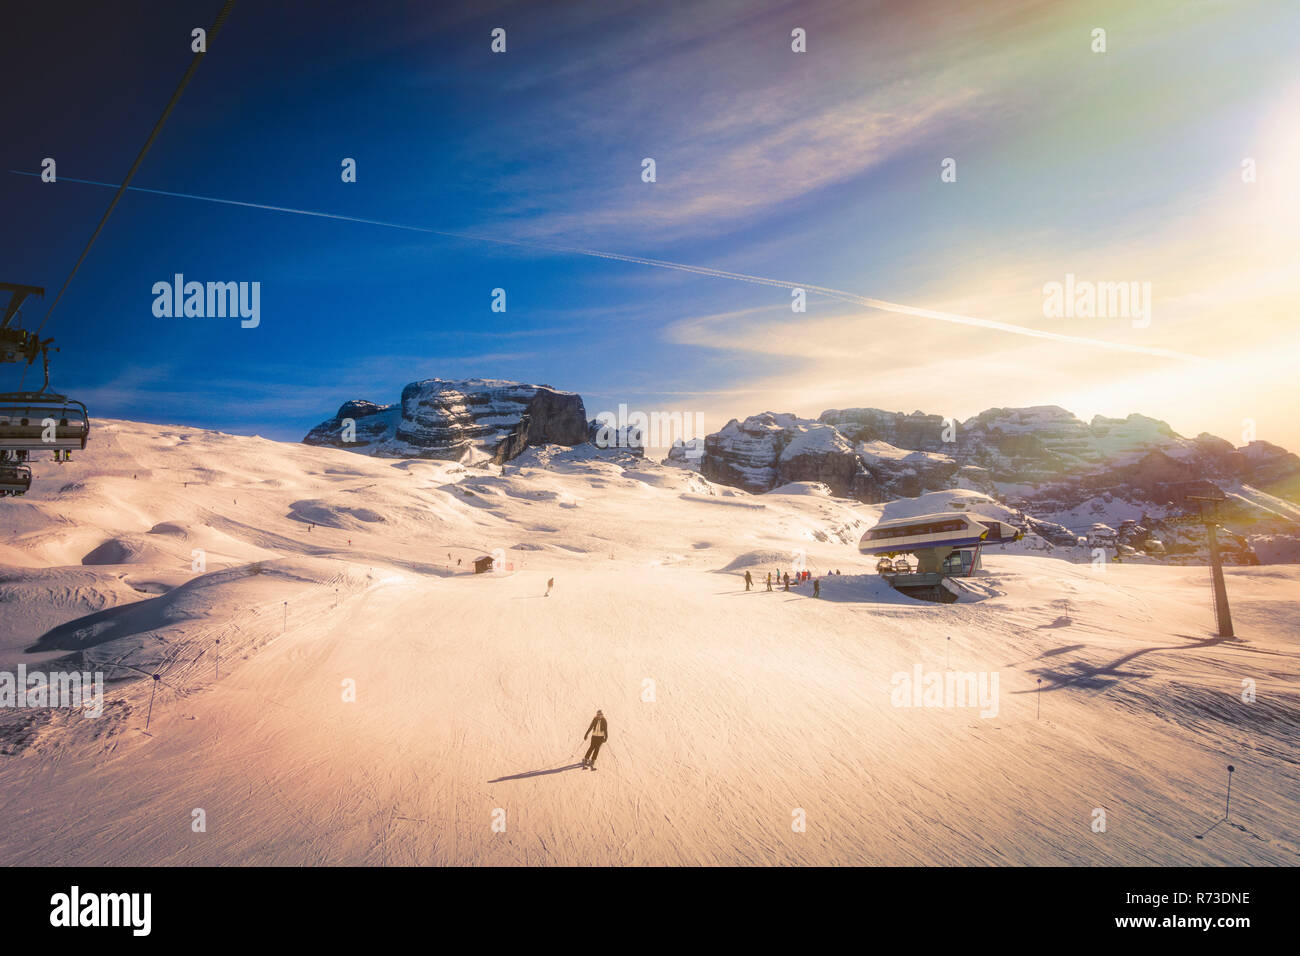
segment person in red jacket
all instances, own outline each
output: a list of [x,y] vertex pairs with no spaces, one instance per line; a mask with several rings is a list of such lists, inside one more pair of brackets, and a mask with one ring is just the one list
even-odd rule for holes
[[584,736],[585,741],[590,735],[591,743],[582,762],[583,766],[594,771],[594,763],[601,747],[606,741],[608,737],[608,725],[602,711],[598,709]]

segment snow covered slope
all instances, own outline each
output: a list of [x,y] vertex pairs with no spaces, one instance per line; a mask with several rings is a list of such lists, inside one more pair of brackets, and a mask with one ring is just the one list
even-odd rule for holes
[[[16,864],[1280,864],[1298,863],[1300,567],[1229,568],[1237,641],[1215,639],[1205,568],[1082,564],[991,549],[957,605],[920,604],[889,590],[856,551],[860,534],[883,514],[906,514],[930,502],[856,503],[813,483],[790,483],[762,496],[716,485],[698,473],[588,446],[531,448],[504,466],[382,458],[173,427],[105,422],[82,457],[62,467],[42,463],[30,496],[0,503],[0,668],[100,667],[111,678],[103,717],[20,709],[0,714],[0,859]],[[998,677],[992,707],[920,706],[899,688],[917,672]],[[578,767],[583,731],[599,706],[612,734],[594,773]],[[805,562],[820,578],[823,592],[765,590],[764,575]],[[1234,764],[1232,819],[1221,824],[1227,763]],[[496,554],[499,573],[472,574],[472,558]],[[972,509],[991,506],[973,491],[943,492]],[[193,832],[194,810],[205,811],[206,832]],[[161,677],[150,715],[151,673]]]

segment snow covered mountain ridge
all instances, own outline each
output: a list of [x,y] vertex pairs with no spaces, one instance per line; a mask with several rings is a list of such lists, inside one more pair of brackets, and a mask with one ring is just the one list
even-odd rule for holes
[[[1203,550],[1202,531],[1184,520],[1198,511],[1192,496],[1227,494],[1220,520],[1242,536],[1228,541],[1241,561],[1300,561],[1300,457],[1270,443],[1256,440],[1239,448],[1205,432],[1191,440],[1177,434],[1165,423],[1136,413],[1122,420],[1098,416],[1086,423],[1059,406],[989,409],[962,422],[916,411],[910,414],[870,408],[830,409],[814,420],[767,412],[729,423],[706,439],[699,470],[709,480],[761,493],[794,481],[822,481],[836,494],[873,504],[948,489],[971,488],[1038,518],[1039,532],[1057,543],[1067,543],[1097,525],[1113,534],[1126,522],[1178,539],[1191,553]],[[1246,537],[1257,538],[1266,554],[1256,554]]]
[[1206,432],[1191,440],[1178,435],[1166,423],[1134,413],[1125,419],[1095,418],[1088,424],[1056,405],[1015,409],[992,408],[961,422],[919,412],[904,414],[869,408],[827,410],[816,420],[768,412],[729,422],[721,431],[707,437],[701,470],[708,478],[760,492],[794,480],[824,480],[838,493],[871,503],[955,486],[972,487],[1003,497],[1058,497],[1076,504],[1109,485],[1125,483],[1161,502],[1179,499],[1177,484],[1209,480],[1241,481],[1293,500],[1300,489],[1300,458],[1275,445],[1257,440],[1239,448]]
[[[825,410],[816,420],[771,411],[732,421],[703,439],[696,455],[675,448],[666,463],[698,470],[709,481],[759,494],[796,482],[821,482],[836,496],[874,504],[950,489],[975,489],[1032,517],[1034,530],[1057,545],[1074,541],[1097,526],[1118,536],[1124,523],[1191,555],[1204,551],[1203,533],[1185,520],[1198,511],[1192,496],[1227,494],[1221,520],[1236,536],[1224,540],[1242,563],[1300,561],[1300,457],[1270,442],[1252,441],[1239,447],[1207,433],[1186,439],[1162,421],[1134,413],[1122,419],[1097,416],[1087,423],[1059,406],[989,409],[963,421],[917,411],[908,414],[867,407]],[[488,379],[426,380],[407,384],[398,403],[385,406],[359,400],[344,403],[334,417],[313,428],[303,443],[337,447],[379,457],[439,459],[469,464],[509,462],[531,447],[545,445],[580,446],[595,439],[580,395],[546,386]]]

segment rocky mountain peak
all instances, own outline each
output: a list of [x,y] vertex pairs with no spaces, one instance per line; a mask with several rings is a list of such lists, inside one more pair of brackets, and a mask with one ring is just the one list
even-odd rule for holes
[[546,386],[490,379],[447,380],[434,378],[410,383],[403,388],[399,402],[388,406],[362,400],[345,402],[334,417],[314,427],[302,441],[309,445],[329,445],[380,457],[440,459],[470,462],[489,461],[500,463],[516,457],[529,446],[545,444],[576,445],[587,441],[587,418],[580,395]]

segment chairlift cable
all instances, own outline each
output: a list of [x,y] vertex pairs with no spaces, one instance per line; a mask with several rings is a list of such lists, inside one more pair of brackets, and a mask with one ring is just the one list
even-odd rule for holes
[[182,94],[227,18],[235,0],[227,0],[206,36],[203,50],[197,52],[164,110],[81,254],[37,329],[37,336],[42,331],[103,228],[107,220],[122,197]]

